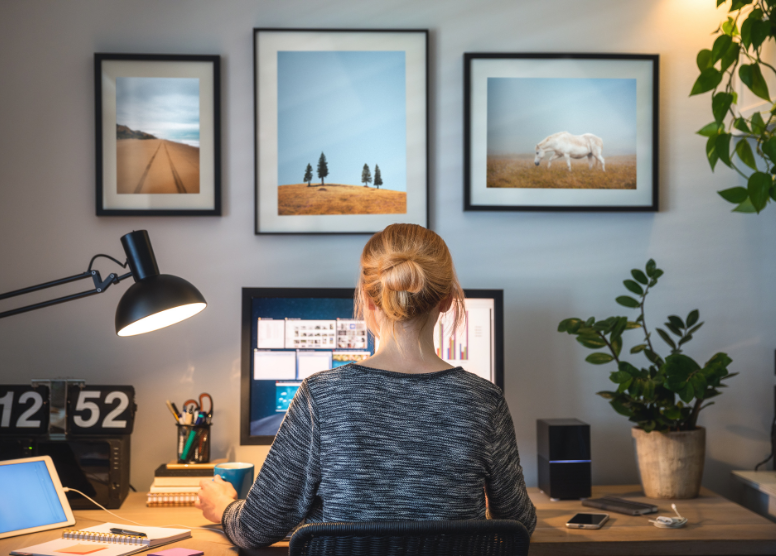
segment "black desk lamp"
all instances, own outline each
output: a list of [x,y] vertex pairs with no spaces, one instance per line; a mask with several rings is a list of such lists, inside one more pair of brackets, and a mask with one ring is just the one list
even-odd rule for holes
[[[112,284],[117,284],[131,275],[136,282],[124,293],[118,305],[115,318],[116,333],[120,336],[130,336],[145,333],[177,323],[202,311],[208,305],[201,293],[188,281],[172,275],[160,274],[148,234],[144,229],[123,235],[121,241],[128,260],[123,264],[111,256],[99,254],[93,257],[86,272],[65,278],[10,292],[0,295],[1,300],[87,278],[93,278],[94,289],[15,309],[0,313],[2,318],[104,292]],[[93,261],[99,257],[109,258],[123,267],[129,266],[130,272],[120,276],[112,273],[103,281],[98,270],[92,270]]]

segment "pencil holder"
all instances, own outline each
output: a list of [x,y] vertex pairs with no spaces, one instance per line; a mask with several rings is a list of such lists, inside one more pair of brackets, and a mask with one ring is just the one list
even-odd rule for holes
[[210,424],[193,425],[177,424],[177,457],[178,463],[205,463],[209,462],[210,456]]

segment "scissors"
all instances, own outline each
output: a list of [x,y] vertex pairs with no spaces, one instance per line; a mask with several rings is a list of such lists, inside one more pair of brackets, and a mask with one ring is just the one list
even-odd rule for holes
[[[200,412],[205,413],[208,418],[212,417],[213,411],[213,403],[212,396],[206,392],[199,395],[199,401],[192,399],[185,401],[183,405],[185,412],[188,405],[193,405],[194,409],[194,412]],[[204,403],[205,397],[209,403],[209,407],[208,411],[204,411]]]

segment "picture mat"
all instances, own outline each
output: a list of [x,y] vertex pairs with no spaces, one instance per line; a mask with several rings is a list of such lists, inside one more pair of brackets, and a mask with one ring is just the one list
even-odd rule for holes
[[[653,189],[653,111],[653,72],[654,62],[650,60],[623,60],[609,59],[599,60],[567,59],[482,59],[476,58],[471,60],[470,169],[470,197],[472,205],[539,206],[651,206]],[[487,188],[487,80],[493,77],[536,78],[599,78],[636,79],[637,109],[636,119],[637,125],[637,190],[550,189],[533,189]],[[526,110],[530,110],[530,99],[515,99],[525,104]],[[604,159],[607,152],[604,146]]]
[[[102,170],[103,210],[206,210],[215,208],[215,175],[214,64],[210,62],[101,60],[101,68],[103,166]],[[182,77],[199,79],[200,124],[200,194],[117,194],[116,86],[117,77],[156,77],[169,78]]]
[[[258,92],[256,101],[257,127],[256,159],[258,163],[258,189],[256,197],[258,221],[256,232],[304,233],[309,232],[375,232],[393,223],[404,222],[427,226],[427,168],[426,105],[427,101],[426,80],[426,33],[397,32],[259,31],[257,35],[256,70]],[[278,216],[278,148],[277,55],[278,51],[404,51],[406,72],[407,185],[406,214],[313,215]]]

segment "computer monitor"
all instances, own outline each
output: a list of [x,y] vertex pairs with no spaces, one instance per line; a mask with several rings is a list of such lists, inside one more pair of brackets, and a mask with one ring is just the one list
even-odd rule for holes
[[[313,373],[360,361],[375,353],[375,342],[364,321],[354,319],[354,290],[350,288],[242,288],[241,398],[240,445],[266,445],[271,444],[292,399],[302,381]],[[441,316],[434,329],[434,340],[438,355],[446,361],[483,377],[503,388],[503,290],[467,290],[465,294],[466,313],[463,326],[455,330],[446,315]]]

